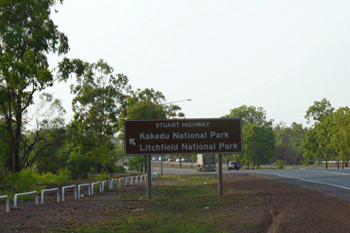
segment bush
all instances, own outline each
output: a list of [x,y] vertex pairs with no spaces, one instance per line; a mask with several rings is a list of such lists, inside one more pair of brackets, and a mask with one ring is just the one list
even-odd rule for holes
[[3,188],[5,184],[5,180],[6,174],[5,170],[0,167],[0,189],[2,189]]
[[94,165],[91,161],[87,156],[80,153],[79,151],[75,150],[70,154],[70,158],[67,163],[68,163],[68,167],[71,172],[73,178],[76,179],[79,177],[87,178],[90,170]]
[[50,172],[43,174],[42,175],[36,174],[38,183],[47,184],[63,184],[68,182],[69,181],[71,172],[67,168],[63,169],[59,169],[57,175],[53,174]]
[[135,170],[141,172],[143,171],[143,164],[146,162],[143,156],[131,156],[133,157],[129,159],[129,170],[131,171]]
[[283,160],[279,160],[275,162],[276,168],[277,169],[283,169],[284,161]]
[[108,170],[104,170],[99,174],[97,175],[97,179],[102,182],[102,181],[107,180],[108,180],[109,176],[109,171]]
[[68,169],[67,167],[65,168],[59,169],[57,174],[59,177],[59,183],[61,184],[68,183],[70,181],[71,177],[71,173]]
[[33,190],[33,186],[37,183],[37,175],[35,171],[31,169],[24,169],[20,172],[14,173],[9,172],[4,179],[5,183],[5,188],[10,190],[14,190],[17,192],[27,192]]
[[61,184],[69,182],[70,177],[70,173],[67,168],[59,170],[57,175],[50,172],[40,175],[35,170],[27,168],[29,169],[23,169],[21,172],[15,173],[8,172],[5,176],[1,178],[4,180],[4,188],[8,190],[12,190],[16,192],[26,192],[34,190],[35,184]]
[[115,164],[112,164],[110,165],[106,168],[104,168],[110,172],[108,173],[124,173],[126,172],[126,168],[125,170],[124,166],[120,165],[116,166]]
[[94,167],[90,167],[88,174],[96,174],[96,168]]
[[113,173],[125,173],[126,171],[125,167],[122,165],[118,165],[117,167],[116,165]]

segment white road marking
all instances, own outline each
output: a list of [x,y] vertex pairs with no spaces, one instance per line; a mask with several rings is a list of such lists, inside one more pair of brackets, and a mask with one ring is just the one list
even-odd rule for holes
[[338,175],[342,175],[349,176],[349,174],[337,172],[323,171],[321,172],[334,174]]
[[348,187],[346,187],[338,185],[332,184],[321,182],[310,180],[304,179],[293,177],[288,176],[284,175],[277,174],[273,173],[257,172],[256,173],[264,174],[275,175],[282,177],[287,178],[298,180],[299,180],[311,183],[315,183],[325,185],[336,187],[348,190],[350,190],[350,188]]

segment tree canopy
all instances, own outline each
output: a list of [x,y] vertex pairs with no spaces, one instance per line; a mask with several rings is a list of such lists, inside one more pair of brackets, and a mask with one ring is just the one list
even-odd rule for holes
[[303,127],[302,124],[298,124],[294,122],[293,123],[290,128],[281,123],[274,127],[274,131],[276,136],[276,160],[282,160],[289,164],[299,164],[303,163],[303,157],[304,151],[303,144],[305,140],[305,135],[308,129]]
[[230,113],[222,117],[225,118],[239,118],[242,120],[242,124],[243,126],[249,123],[254,123],[258,125],[264,125],[266,122],[266,111],[261,107],[255,108],[257,107],[252,106],[242,105],[242,106],[230,110]]
[[305,151],[304,156],[307,161],[323,160],[326,161],[326,168],[328,168],[328,161],[333,160],[342,161],[342,167],[349,160],[350,154],[349,142],[350,128],[349,129],[350,121],[350,111],[348,107],[342,107],[335,111],[330,102],[324,99],[321,102],[315,101],[314,105],[309,108],[305,117],[308,119],[312,116],[316,123],[310,128],[306,134],[304,146]]
[[[127,98],[125,111],[120,116],[121,120],[119,125],[120,133],[119,138],[123,140],[124,128],[124,123],[127,119],[132,120],[159,119],[166,119],[176,117],[184,117],[184,114],[180,112],[181,108],[176,105],[168,105],[162,103],[166,100],[164,95],[160,91],[156,91],[152,89],[147,88],[143,90],[139,89],[135,91],[131,90],[129,93],[129,97]],[[143,167],[142,165],[146,162],[146,159],[141,156],[134,156],[129,160],[133,168],[137,169],[142,171]]]
[[16,1],[0,1],[0,106],[1,117],[7,122],[3,126],[7,131],[9,138],[9,145],[10,151],[8,152],[7,167],[9,170],[20,171],[22,168],[20,155],[21,137],[23,117],[28,108],[33,102],[33,96],[35,92],[40,91],[54,84],[55,79],[49,68],[47,57],[49,53],[63,54],[68,52],[69,48],[67,36],[58,30],[58,28],[51,19],[51,13],[52,7],[56,4],[55,0],[20,0]]
[[239,118],[242,120],[243,148],[243,153],[236,156],[241,163],[248,166],[259,167],[259,165],[268,163],[275,154],[275,135],[272,128],[272,121],[266,121],[266,114],[265,110],[261,107],[257,108],[253,106],[242,105],[242,106],[231,110],[229,114],[222,117],[225,118]]
[[77,84],[71,86],[71,91],[75,96],[72,102],[74,117],[72,124],[78,132],[77,137],[81,139],[78,144],[84,145],[84,149],[86,153],[96,164],[96,170],[99,174],[101,165],[106,166],[112,163],[114,159],[113,153],[114,147],[111,141],[117,133],[119,115],[125,107],[125,101],[130,87],[128,84],[128,78],[122,74],[113,75],[113,68],[101,59],[97,63],[85,64],[85,70],[83,75],[77,77]]

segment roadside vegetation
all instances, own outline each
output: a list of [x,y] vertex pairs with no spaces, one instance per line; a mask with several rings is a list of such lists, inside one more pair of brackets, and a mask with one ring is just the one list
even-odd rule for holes
[[[14,173],[10,173],[5,176],[2,176],[1,180],[2,186],[0,190],[0,195],[7,195],[10,201],[13,201],[14,195],[17,193],[32,191],[36,191],[40,193],[42,189],[46,189],[48,185],[60,185],[68,183],[71,180],[70,173],[67,168],[66,169],[62,169],[57,172],[57,175],[50,172],[43,174],[39,174],[32,169],[25,169],[20,172]],[[23,199],[31,199],[34,197],[28,196],[24,196]],[[0,201],[5,201],[4,199]]]
[[[152,196],[155,200],[148,206],[135,206],[133,210],[113,211],[106,212],[105,216],[113,216],[113,220],[107,221],[96,221],[76,230],[78,232],[220,232],[231,231],[235,228],[226,229],[224,219],[235,215],[232,205],[242,198],[242,193],[236,194],[232,192],[222,197],[217,196],[217,181],[216,177],[208,176],[161,176],[162,182],[169,185],[156,186],[152,191]],[[135,200],[141,202],[139,199],[148,195],[145,193],[136,193],[123,198],[131,201]]]
[[[95,62],[87,62],[79,58],[70,59],[64,58],[58,63],[55,69],[49,69],[48,54],[60,56],[67,54],[69,50],[68,38],[51,19],[51,13],[55,12],[55,4],[64,1],[50,0],[46,1],[23,1],[17,2],[7,1],[3,2],[0,9],[0,24],[7,27],[0,26],[0,192],[6,194],[13,191],[30,191],[31,178],[26,178],[28,174],[37,174],[35,182],[41,183],[38,176],[47,177],[61,183],[53,176],[76,179],[87,178],[89,174],[125,173],[125,167],[121,160],[129,160],[128,168],[142,172],[146,166],[144,157],[125,158],[123,150],[123,124],[126,119],[159,119],[184,118],[184,114],[179,106],[166,103],[166,96],[160,91],[149,88],[133,90],[126,75],[115,72],[112,66],[102,58]],[[310,121],[311,126],[307,127],[297,123],[287,126],[282,122],[275,125],[273,120],[266,120],[266,112],[263,108],[245,105],[230,110],[223,118],[242,118],[243,136],[243,150],[242,154],[225,155],[223,159],[226,163],[232,160],[238,161],[243,169],[257,169],[262,165],[283,161],[284,165],[305,165],[319,161],[326,161],[326,168],[329,160],[338,161],[337,168],[347,166],[350,154],[350,111],[348,107],[341,107],[336,111],[327,99],[315,102],[306,112],[305,118]],[[45,93],[45,89],[70,79],[74,80],[70,90],[73,95],[72,107],[74,115],[70,122],[65,121],[66,110],[62,106],[62,102],[49,93]],[[196,164],[196,155],[179,155],[166,158],[187,158]]]
[[284,162],[281,160],[279,160],[275,162],[276,168],[277,169],[283,169]]

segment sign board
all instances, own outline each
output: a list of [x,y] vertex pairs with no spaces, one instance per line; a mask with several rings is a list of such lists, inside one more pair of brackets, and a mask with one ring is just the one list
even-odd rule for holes
[[166,154],[192,154],[215,153],[242,153],[242,132],[241,119],[225,118],[216,118],[214,119],[180,119],[158,120],[126,120],[124,126],[124,135],[125,151],[126,155],[143,155]]

